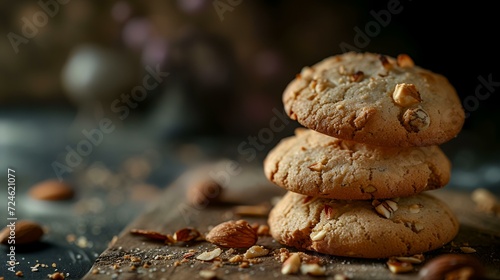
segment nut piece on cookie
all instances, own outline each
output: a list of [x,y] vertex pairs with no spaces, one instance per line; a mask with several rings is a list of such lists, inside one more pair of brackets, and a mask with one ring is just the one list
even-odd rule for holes
[[403,125],[407,131],[412,132],[417,132],[422,131],[428,128],[430,124],[430,118],[428,114],[423,109],[419,108],[412,108],[414,109],[410,109],[406,110],[403,116]]
[[361,82],[359,81],[363,80],[364,76],[364,72],[362,71],[356,71],[356,72],[350,75],[349,77],[351,82]]
[[381,61],[382,65],[384,68],[385,69],[389,71],[390,70],[394,67],[393,66],[387,58],[387,57],[383,55],[379,55],[379,60]]
[[386,200],[382,202],[381,202],[377,205],[374,200],[374,206],[377,213],[388,219],[392,218],[393,214],[397,209],[398,211],[398,207],[397,203],[391,200]]
[[396,274],[405,273],[413,271],[413,266],[411,263],[407,262],[401,262],[394,259],[390,259],[387,263],[389,269],[392,273]]
[[406,54],[399,54],[397,57],[397,64],[399,67],[406,68],[410,68],[415,66],[414,62],[411,58],[411,57]]
[[414,84],[401,83],[396,85],[393,93],[392,97],[395,103],[403,107],[407,107],[421,102],[422,100],[419,93]]

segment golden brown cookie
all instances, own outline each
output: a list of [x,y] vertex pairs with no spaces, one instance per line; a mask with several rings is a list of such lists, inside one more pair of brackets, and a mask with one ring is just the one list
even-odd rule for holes
[[268,154],[264,162],[264,171],[268,179],[274,183],[288,190],[306,195],[338,199],[365,199],[398,197],[414,195],[423,191],[441,188],[447,184],[450,178],[451,166],[450,161],[438,146],[395,148],[373,146],[339,139],[308,129],[297,129],[296,135],[284,139],[272,150]]
[[387,201],[345,201],[309,197],[294,193],[288,192],[271,211],[268,219],[271,235],[282,244],[300,249],[310,250],[332,255],[367,258],[385,258],[393,256],[407,256],[433,250],[441,247],[452,240],[458,232],[459,224],[454,214],[443,202],[432,196],[424,194]]
[[292,119],[311,129],[339,138],[380,146],[416,146],[437,145],[449,141],[459,133],[464,123],[464,112],[455,89],[444,76],[414,65],[413,61],[407,55],[400,55],[397,59],[373,53],[360,53],[350,52],[327,58],[311,67],[304,67],[301,72],[286,88],[283,95],[285,110]]

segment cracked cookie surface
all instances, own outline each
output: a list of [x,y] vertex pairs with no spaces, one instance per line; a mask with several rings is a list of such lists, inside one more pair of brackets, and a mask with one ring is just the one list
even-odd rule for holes
[[397,209],[389,219],[377,213],[371,201],[354,201],[313,198],[292,192],[288,192],[271,211],[268,219],[271,235],[282,244],[300,249],[310,250],[326,254],[351,257],[372,258],[385,258],[395,256],[408,256],[433,250],[441,247],[452,240],[458,232],[459,226],[457,218],[444,202],[428,194],[422,194],[397,200]]
[[379,146],[402,146],[400,147],[438,145],[453,139],[458,134],[464,124],[464,111],[455,89],[444,76],[416,66],[408,56],[402,55],[394,58],[373,53],[360,53],[350,52],[327,58],[310,67],[304,67],[294,80],[290,82],[283,94],[283,101],[286,113],[305,127],[339,138]]
[[337,199],[372,199],[410,196],[421,192],[440,188],[446,185],[450,179],[451,165],[449,160],[438,146],[416,147],[386,147],[372,146],[336,138],[308,129],[296,129],[296,135],[281,140],[279,144],[270,151],[264,161],[264,171],[267,178],[272,182],[290,191],[306,195]]

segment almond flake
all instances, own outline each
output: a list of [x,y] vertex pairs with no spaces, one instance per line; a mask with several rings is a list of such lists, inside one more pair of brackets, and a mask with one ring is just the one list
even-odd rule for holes
[[390,259],[387,263],[388,266],[390,271],[395,274],[405,273],[413,271],[413,266],[411,263],[405,262],[401,262],[394,260]]
[[300,269],[301,273],[305,275],[320,276],[321,276],[325,275],[326,269],[316,263],[310,264],[303,264],[305,263],[301,264]]
[[474,248],[470,247],[460,247],[460,250],[465,253],[469,254],[470,253],[474,253],[477,251]]
[[247,259],[250,259],[259,257],[267,255],[269,252],[269,250],[261,246],[256,245],[251,247],[244,253],[244,257]]
[[294,274],[296,274],[300,268],[301,262],[300,257],[298,253],[292,253],[284,262],[282,266],[281,273],[285,275]]
[[316,233],[311,233],[311,235],[310,236],[312,241],[319,241],[324,239],[326,235],[327,232],[324,230],[322,230]]
[[219,256],[222,252],[223,251],[219,248],[217,248],[211,251],[207,251],[202,253],[196,257],[196,259],[204,261],[210,261],[214,259]]

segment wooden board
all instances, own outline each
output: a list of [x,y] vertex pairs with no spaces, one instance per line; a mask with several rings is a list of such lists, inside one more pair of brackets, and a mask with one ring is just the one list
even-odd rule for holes
[[[268,202],[275,196],[283,193],[281,189],[268,183],[261,175],[259,168],[247,168],[237,174],[226,177],[231,179],[224,190],[226,200],[234,203],[211,205],[197,209],[190,206],[185,202],[185,190],[197,175],[187,173],[166,189],[163,195],[124,230],[97,259],[84,280],[117,279],[201,279],[199,272],[205,269],[212,269],[216,272],[218,279],[283,279],[291,277],[295,279],[311,279],[311,276],[303,275],[285,276],[280,273],[282,264],[273,253],[261,258],[262,262],[253,264],[246,268],[242,268],[227,261],[230,256],[226,248],[221,256],[222,262],[205,262],[194,259],[198,254],[217,247],[207,242],[198,242],[190,244],[167,245],[130,234],[130,228],[152,230],[164,233],[173,233],[181,228],[194,227],[205,234],[210,227],[227,220],[243,218],[251,223],[255,222],[266,224],[266,217],[239,217],[233,213],[234,205],[248,200],[252,203]],[[453,242],[435,251],[424,254],[427,261],[436,256],[446,253],[461,253],[459,246],[466,244],[478,251],[472,254],[479,258],[490,278],[500,278],[500,218],[477,212],[469,194],[445,189],[431,192],[447,202],[458,216],[461,223],[460,232]],[[308,255],[320,257],[325,265],[327,273],[324,278],[333,279],[334,274],[342,274],[352,279],[418,279],[418,270],[424,264],[416,265],[413,273],[393,275],[387,268],[385,259],[362,259],[328,256],[308,251]],[[257,243],[273,251],[283,247],[268,236],[261,236]],[[140,257],[135,268],[131,268],[130,260],[125,255]],[[176,267],[175,263],[194,250],[195,254]]]

